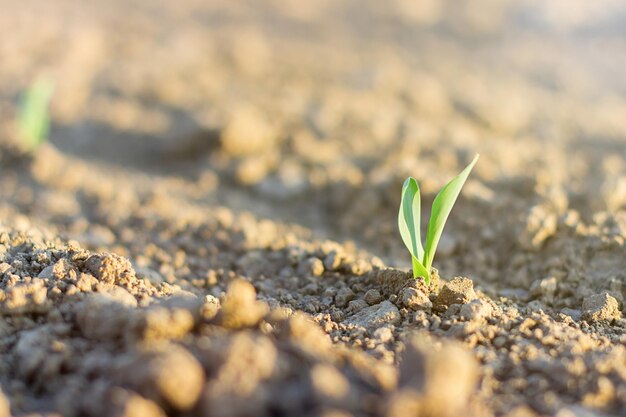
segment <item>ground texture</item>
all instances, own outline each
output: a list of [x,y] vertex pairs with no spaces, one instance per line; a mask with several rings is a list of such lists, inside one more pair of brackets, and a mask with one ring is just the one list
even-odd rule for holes
[[[0,57],[0,415],[119,416],[434,416],[584,417],[626,415],[626,80],[626,8],[618,2],[454,1],[159,1],[108,2],[38,1],[16,3],[2,0]],[[426,213],[438,189],[477,154],[482,155],[450,219],[435,261],[440,277],[429,287],[412,279],[396,224],[401,182],[410,174],[420,181]],[[29,156],[18,149],[14,123],[18,93],[41,73],[56,80],[51,141]]]

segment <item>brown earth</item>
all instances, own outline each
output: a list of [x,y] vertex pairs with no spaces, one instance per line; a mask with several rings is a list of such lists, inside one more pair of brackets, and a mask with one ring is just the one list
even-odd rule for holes
[[[626,83],[621,73],[626,64],[626,8],[618,2],[450,1],[343,1],[136,2],[0,1],[0,266],[0,415],[119,416],[575,416],[626,416]],[[437,190],[477,153],[483,155],[451,216],[435,261],[441,277],[429,289],[405,272],[409,261],[395,226],[401,182],[410,174],[420,180],[426,214]],[[19,150],[14,123],[18,95],[34,77],[44,74],[56,80],[51,139],[31,156]]]

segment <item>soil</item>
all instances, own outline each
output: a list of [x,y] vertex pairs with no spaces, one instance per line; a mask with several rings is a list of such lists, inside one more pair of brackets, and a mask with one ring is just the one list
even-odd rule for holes
[[[0,161],[0,416],[398,416],[626,416],[626,84],[624,80],[626,7],[615,1],[588,2],[481,1],[353,1],[166,2],[153,0],[94,2],[0,0]],[[425,216],[437,190],[476,154],[482,155],[450,218],[435,260],[439,275],[428,288],[408,272],[410,260],[397,231],[396,220],[401,184],[409,174],[420,180]],[[29,155],[18,149],[14,123],[19,92],[42,73],[56,80],[50,141]]]

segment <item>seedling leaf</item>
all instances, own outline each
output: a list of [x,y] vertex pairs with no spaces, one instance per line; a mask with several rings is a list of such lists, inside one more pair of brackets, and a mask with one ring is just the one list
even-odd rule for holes
[[427,270],[417,258],[413,257],[412,258],[413,274],[415,279],[416,278],[420,277],[424,278],[426,285],[430,285],[430,274],[429,270]]
[[[405,180],[402,190],[401,203],[398,218],[398,224],[401,236],[405,245],[411,254],[414,260],[420,261],[424,256],[424,251],[421,240],[420,207],[421,207],[420,194],[420,190],[417,182],[414,178],[410,177]],[[415,262],[413,262],[414,267],[415,272]]]
[[451,211],[472,169],[478,160],[479,156],[478,153],[469,165],[458,175],[442,188],[436,197],[433,203],[427,232],[425,253],[422,262],[427,270],[430,271],[437,247],[446,222]]
[[50,80],[43,78],[38,78],[25,93],[22,98],[19,114],[18,123],[19,133],[27,149],[31,151],[35,149],[39,146],[47,139],[48,135],[50,121],[49,118],[49,104],[53,94],[54,86]]

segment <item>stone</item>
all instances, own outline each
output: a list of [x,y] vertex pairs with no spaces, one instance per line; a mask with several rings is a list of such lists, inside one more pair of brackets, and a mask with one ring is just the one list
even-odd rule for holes
[[338,253],[337,251],[333,250],[326,256],[323,263],[326,270],[333,271],[337,269],[341,264],[341,257]]
[[359,327],[364,327],[370,329],[375,329],[388,324],[397,324],[401,319],[400,313],[397,307],[389,301],[384,301],[378,304],[368,307],[353,315],[345,319],[343,323],[346,325],[353,325]]
[[204,297],[202,306],[200,311],[202,318],[206,320],[210,320],[214,318],[218,313],[221,307],[220,303],[218,298],[208,294]]
[[136,279],[136,274],[129,260],[116,254],[109,253],[107,254],[99,254],[90,256],[85,262],[85,269],[100,281],[105,283],[112,284],[130,286]]
[[233,113],[221,133],[221,142],[223,150],[228,154],[235,157],[254,156],[265,152],[272,148],[278,140],[277,133],[273,126],[269,123],[265,115],[255,108],[251,107],[242,106]]
[[379,304],[382,300],[382,296],[378,290],[376,289],[370,289],[365,293],[364,298],[365,302],[369,305]]
[[478,298],[473,288],[473,283],[470,279],[462,277],[455,277],[454,279],[444,284],[436,299],[435,304],[438,307],[449,306],[453,304],[465,304],[477,298]]
[[153,342],[159,340],[172,340],[181,339],[189,333],[193,328],[195,324],[194,315],[194,311],[188,308],[178,307],[169,307],[156,304],[149,307],[141,317],[137,319],[135,326],[139,338],[148,342]]
[[116,388],[111,391],[110,400],[112,412],[111,415],[117,417],[165,417],[166,415],[164,411],[156,404],[154,402],[144,398],[131,391],[124,390],[120,388]]
[[237,332],[231,338],[218,340],[206,346],[201,354],[207,368],[215,375],[205,386],[196,411],[189,415],[203,415],[228,416],[259,415],[259,406],[267,394],[261,387],[271,376],[276,371],[279,353],[274,343],[268,337],[245,332]]
[[386,343],[392,340],[393,340],[393,332],[391,328],[387,326],[385,326],[375,330],[372,335],[375,340],[381,343]]
[[39,314],[48,312],[52,307],[51,301],[47,295],[48,291],[46,287],[43,279],[37,278],[31,280],[8,288],[6,291],[0,289],[0,313],[7,315]]
[[494,338],[493,343],[494,347],[499,348],[501,348],[505,346],[507,342],[507,338],[504,336],[498,336]]
[[362,310],[363,309],[368,307],[368,304],[362,299],[355,299],[357,300],[353,300],[348,303],[347,312],[350,313],[356,313]]
[[407,287],[402,290],[400,297],[404,306],[410,309],[415,310],[430,310],[433,305],[429,298],[421,291],[415,288]]
[[415,395],[420,410],[419,415],[450,417],[464,415],[478,379],[478,365],[473,356],[455,343],[445,342],[440,346],[428,340],[422,335],[415,335],[407,344],[406,349],[401,356],[399,385],[401,389],[407,389]]
[[619,304],[617,300],[606,292],[594,295],[587,297],[583,300],[582,311],[582,319],[591,322],[611,322],[621,317],[621,313],[619,309]]
[[305,274],[318,277],[324,273],[324,264],[320,259],[315,257],[309,258],[300,265],[300,270]]
[[530,290],[530,294],[535,297],[546,297],[552,299],[557,289],[557,278],[554,276],[534,281],[531,285]]
[[119,374],[121,378],[138,392],[146,397],[159,403],[164,403],[176,410],[184,411],[192,408],[198,400],[204,386],[204,370],[198,361],[191,353],[181,346],[168,344],[159,346],[155,349],[139,353]]
[[489,317],[493,314],[493,308],[490,303],[484,300],[479,299],[475,299],[463,305],[460,310],[460,316],[466,320],[473,321],[479,321],[485,319]]
[[396,269],[388,268],[379,270],[376,272],[375,279],[379,286],[381,292],[384,296],[388,296],[399,293],[404,288],[411,284],[414,280],[412,274]]
[[39,278],[45,279],[49,279],[53,277],[53,265],[50,265],[46,267],[36,276]]
[[335,297],[335,303],[337,307],[343,307],[347,306],[349,302],[355,298],[355,294],[354,293],[351,289],[347,287],[342,287],[344,288],[339,289]]
[[13,267],[9,264],[5,262],[1,262],[3,263],[0,263],[0,276],[3,276],[8,273],[12,272]]
[[265,315],[268,310],[268,306],[264,302],[256,300],[256,291],[253,285],[246,281],[242,280],[235,280],[229,286],[226,294],[222,303],[222,307],[217,316],[218,321],[226,328],[235,329],[239,329],[256,325]]
[[311,380],[311,384],[316,395],[323,401],[334,401],[341,400],[349,394],[350,390],[350,384],[346,377],[335,367],[328,364],[322,363],[314,366],[311,370],[310,374]]
[[563,308],[560,312],[570,317],[575,321],[579,321],[581,318],[582,314],[581,310],[568,308]]
[[129,332],[137,323],[137,319],[140,315],[139,312],[116,300],[103,294],[97,293],[88,293],[81,302],[74,305],[73,309],[78,327],[81,332],[82,336],[89,340],[95,340],[100,341],[120,339],[127,336],[135,337],[138,332],[137,330]]

